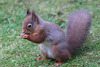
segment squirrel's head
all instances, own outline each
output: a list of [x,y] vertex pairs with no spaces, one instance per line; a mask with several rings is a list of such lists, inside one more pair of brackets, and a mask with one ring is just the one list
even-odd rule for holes
[[36,30],[36,29],[39,24],[39,20],[37,15],[33,9],[31,13],[29,9],[27,9],[27,15],[23,22],[22,29],[22,33],[25,34],[32,34],[37,31]]

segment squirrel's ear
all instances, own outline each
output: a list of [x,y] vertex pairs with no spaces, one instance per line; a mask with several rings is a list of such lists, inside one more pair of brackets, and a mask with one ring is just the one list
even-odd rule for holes
[[27,10],[27,16],[31,14],[29,7]]
[[39,23],[38,15],[36,14],[34,10],[32,10],[32,20],[37,21],[35,22]]

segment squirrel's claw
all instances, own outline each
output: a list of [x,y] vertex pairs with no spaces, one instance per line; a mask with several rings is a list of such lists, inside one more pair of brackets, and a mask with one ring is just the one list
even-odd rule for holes
[[59,62],[54,64],[55,66],[59,66],[63,64],[63,62]]
[[27,39],[28,37],[28,35],[26,34],[22,34],[19,36],[23,39]]
[[45,58],[37,57],[36,60],[39,61],[43,61],[47,59]]

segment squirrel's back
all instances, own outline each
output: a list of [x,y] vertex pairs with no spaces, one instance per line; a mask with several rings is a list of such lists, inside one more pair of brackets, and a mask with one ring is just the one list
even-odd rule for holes
[[70,52],[73,53],[74,53],[74,52],[76,49],[81,47],[82,43],[86,40],[89,28],[91,24],[91,20],[92,20],[91,16],[88,12],[88,11],[81,9],[83,10],[79,10],[71,14],[68,20],[67,30],[66,33],[67,41],[69,49]]

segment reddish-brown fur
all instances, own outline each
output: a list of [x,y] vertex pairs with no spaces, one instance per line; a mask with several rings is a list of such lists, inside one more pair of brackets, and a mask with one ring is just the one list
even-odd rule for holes
[[[59,65],[66,61],[66,60],[71,58],[71,57],[75,52],[75,50],[81,47],[83,43],[86,39],[90,25],[91,25],[91,17],[89,13],[85,10],[80,10],[73,13],[69,18],[67,27],[66,36],[60,27],[54,23],[48,22],[41,19],[34,11],[30,12],[28,8],[27,12],[27,16],[24,21],[23,23],[22,30],[21,38],[26,39],[34,43],[43,43],[40,46],[40,51],[44,58],[52,58],[57,60],[59,62],[54,65]],[[31,27],[29,26],[27,25],[31,25]],[[43,60],[45,59],[41,59],[39,60]]]
[[31,35],[28,35],[28,38],[27,39],[32,42],[37,43],[42,43],[44,41],[45,37],[46,36],[44,31],[39,31],[38,33],[34,35],[35,34]]
[[74,51],[81,47],[82,45],[85,41],[87,37],[88,31],[91,24],[91,19],[92,21],[91,15],[85,10],[79,10],[81,11],[77,11],[73,13],[72,12],[72,16],[71,14],[68,21],[69,22],[67,27],[66,36],[67,41],[69,48],[69,50],[71,53],[72,54],[76,53]]
[[71,58],[71,55],[67,49],[66,48],[63,52],[62,50],[64,50],[60,48],[59,49],[58,44],[54,44],[53,47],[53,54],[56,60],[60,62],[65,62],[66,60]]

